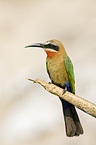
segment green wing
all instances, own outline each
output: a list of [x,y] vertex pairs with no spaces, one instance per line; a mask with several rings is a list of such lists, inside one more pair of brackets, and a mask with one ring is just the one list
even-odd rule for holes
[[46,66],[47,72],[49,76],[49,77],[51,80],[50,75],[48,68],[48,64],[46,60]]
[[71,88],[71,92],[75,94],[75,79],[74,74],[73,65],[69,57],[67,56],[65,59],[65,63],[67,74],[68,74],[69,84]]

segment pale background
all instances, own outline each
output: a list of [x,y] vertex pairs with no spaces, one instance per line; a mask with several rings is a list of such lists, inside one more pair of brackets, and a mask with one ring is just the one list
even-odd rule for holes
[[24,49],[24,46],[29,45],[35,42],[44,42],[50,39],[57,39],[61,41],[64,45],[66,49],[74,64],[76,80],[76,94],[92,102],[96,103],[96,0],[0,0],[0,145],[67,145],[96,145],[96,119],[90,116],[79,110],[78,111],[82,124],[84,128],[84,135],[77,137],[70,138],[66,137],[65,132],[61,103],[57,97],[45,91],[42,87],[37,84],[34,84],[26,79],[28,77],[34,79],[39,78],[49,82],[50,80],[47,75],[45,63],[46,59],[46,54],[40,49],[35,48],[29,49]]

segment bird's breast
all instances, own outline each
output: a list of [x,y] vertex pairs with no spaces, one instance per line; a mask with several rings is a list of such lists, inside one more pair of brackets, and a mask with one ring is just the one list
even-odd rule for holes
[[48,60],[47,62],[48,72],[50,77],[53,83],[54,81],[54,84],[59,85],[63,87],[65,85],[65,81],[69,82],[68,81],[68,76],[66,71],[65,62],[64,64],[64,59],[58,60],[54,60],[56,59],[52,60]]

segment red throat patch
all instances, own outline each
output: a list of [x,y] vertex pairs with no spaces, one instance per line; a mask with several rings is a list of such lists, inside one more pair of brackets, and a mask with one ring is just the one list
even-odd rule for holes
[[45,50],[45,52],[46,52],[48,57],[51,58],[53,58],[55,53],[57,52],[48,51],[50,50]]

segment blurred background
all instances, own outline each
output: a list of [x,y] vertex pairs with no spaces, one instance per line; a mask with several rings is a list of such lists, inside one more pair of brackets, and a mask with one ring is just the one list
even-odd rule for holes
[[27,77],[34,79],[39,78],[48,82],[50,81],[46,71],[46,56],[45,52],[41,49],[34,48],[28,49],[24,49],[25,46],[31,44],[35,42],[44,42],[50,39],[56,39],[61,41],[64,45],[68,54],[71,58],[74,65],[76,81],[76,94],[96,104],[96,1],[94,0],[0,0],[0,144],[3,145],[51,145],[55,144],[56,145],[86,145],[96,145],[96,119],[77,109],[84,129],[84,134],[79,137],[68,138],[65,134],[65,128],[63,118],[62,107],[58,97],[51,94],[44,90],[42,87],[27,80]]

